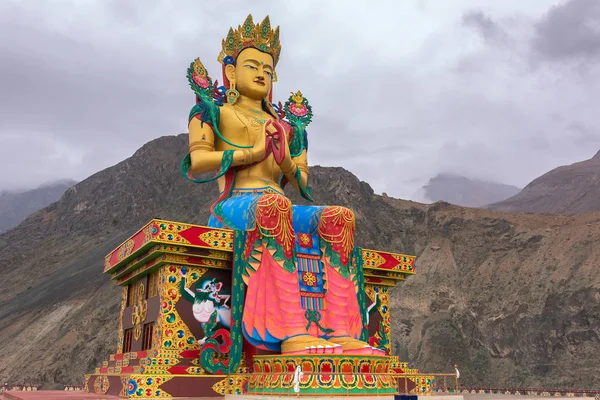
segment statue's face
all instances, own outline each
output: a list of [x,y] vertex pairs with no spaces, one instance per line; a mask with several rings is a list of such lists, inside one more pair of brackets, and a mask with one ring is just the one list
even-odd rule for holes
[[234,74],[235,74],[236,88],[240,94],[255,100],[261,100],[267,97],[270,92],[274,70],[272,56],[253,48],[249,48],[242,51],[238,56],[236,63]]

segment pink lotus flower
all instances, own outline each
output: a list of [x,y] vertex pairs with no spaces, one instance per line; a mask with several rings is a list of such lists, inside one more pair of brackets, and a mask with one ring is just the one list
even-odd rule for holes
[[304,105],[298,106],[294,104],[291,104],[288,109],[293,114],[299,117],[303,117],[303,116],[307,115],[308,111],[307,107]]
[[208,80],[205,78],[200,77],[198,74],[194,73],[193,73],[192,77],[195,83],[199,86],[204,89],[208,88],[209,84]]

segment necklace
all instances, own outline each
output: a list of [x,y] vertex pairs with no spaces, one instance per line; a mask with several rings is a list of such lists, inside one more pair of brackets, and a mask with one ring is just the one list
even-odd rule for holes
[[244,116],[246,120],[250,121],[250,125],[256,128],[262,127],[266,123],[267,119],[263,117],[265,113],[258,110],[253,109],[249,108],[243,108],[234,106],[235,112]]

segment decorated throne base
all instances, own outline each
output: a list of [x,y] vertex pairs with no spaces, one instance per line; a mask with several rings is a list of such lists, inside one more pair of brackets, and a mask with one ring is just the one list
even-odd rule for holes
[[[253,356],[253,373],[249,378],[247,384],[247,394],[263,395],[338,396],[390,396],[397,392],[396,380],[393,376],[385,374],[394,373],[390,369],[394,357],[382,356],[370,356],[335,354],[329,355],[281,355]],[[301,366],[303,374],[298,381],[298,386],[295,391],[295,370],[297,366]]]
[[[153,219],[105,257],[105,271],[122,288],[121,309],[118,318],[119,325],[117,351],[86,377],[84,391],[128,398],[213,397],[246,393],[268,394],[271,398],[293,394],[293,373],[297,365],[301,365],[305,374],[299,386],[301,396],[328,395],[342,396],[349,395],[381,395],[395,392],[395,385],[375,374],[382,372],[403,373],[393,366],[387,367],[390,358],[382,356],[315,355],[273,356],[257,355],[251,347],[246,350],[247,357],[255,356],[253,368],[248,365],[244,354],[235,374],[228,375],[224,370],[211,372],[203,364],[201,339],[206,333],[193,315],[193,303],[184,297],[181,285],[191,289],[204,282],[215,280],[230,288],[234,253],[234,231],[157,219]],[[414,256],[363,249],[362,254],[365,279],[364,288],[369,311],[368,344],[391,353],[389,295],[387,290],[414,273]],[[279,371],[286,372],[286,377],[253,378],[249,389],[249,371],[259,377],[261,371]],[[360,372],[372,372],[373,376],[354,377]],[[215,361],[222,361],[228,358],[226,354],[220,354]]]

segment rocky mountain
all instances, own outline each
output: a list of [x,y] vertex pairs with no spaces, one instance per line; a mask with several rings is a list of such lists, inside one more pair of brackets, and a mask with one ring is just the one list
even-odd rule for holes
[[[600,377],[597,373],[600,349],[600,213],[573,217],[512,214],[454,206],[439,202],[431,206],[375,195],[371,187],[341,168],[311,167],[311,182],[317,204],[339,204],[354,208],[357,218],[357,244],[366,247],[418,255],[418,274],[391,292],[394,350],[424,372],[451,372],[453,363],[459,364],[462,385],[600,388]],[[22,380],[52,384],[81,382],[83,373],[91,371],[115,349],[120,291],[103,273],[103,256],[152,217],[205,224],[209,206],[218,193],[215,185],[193,185],[180,176],[179,163],[186,149],[187,135],[162,137],[143,146],[132,157],[71,187],[60,200],[28,217],[17,228],[0,235],[0,338],[0,381]]]
[[430,179],[428,183],[423,187],[425,196],[433,202],[444,201],[456,205],[467,207],[480,207],[506,199],[519,193],[520,189],[514,186],[487,181],[471,179],[461,176],[446,173],[442,173]]
[[20,192],[14,192],[6,191],[0,193],[0,233],[4,232],[16,226],[29,215],[41,209],[58,200],[69,187],[73,186],[76,182],[71,180],[66,180],[44,185],[36,189]]
[[498,202],[487,207],[492,210],[502,211],[540,213],[570,215],[600,211],[600,150],[594,157],[588,160],[557,168],[535,179],[516,195],[503,201]]

